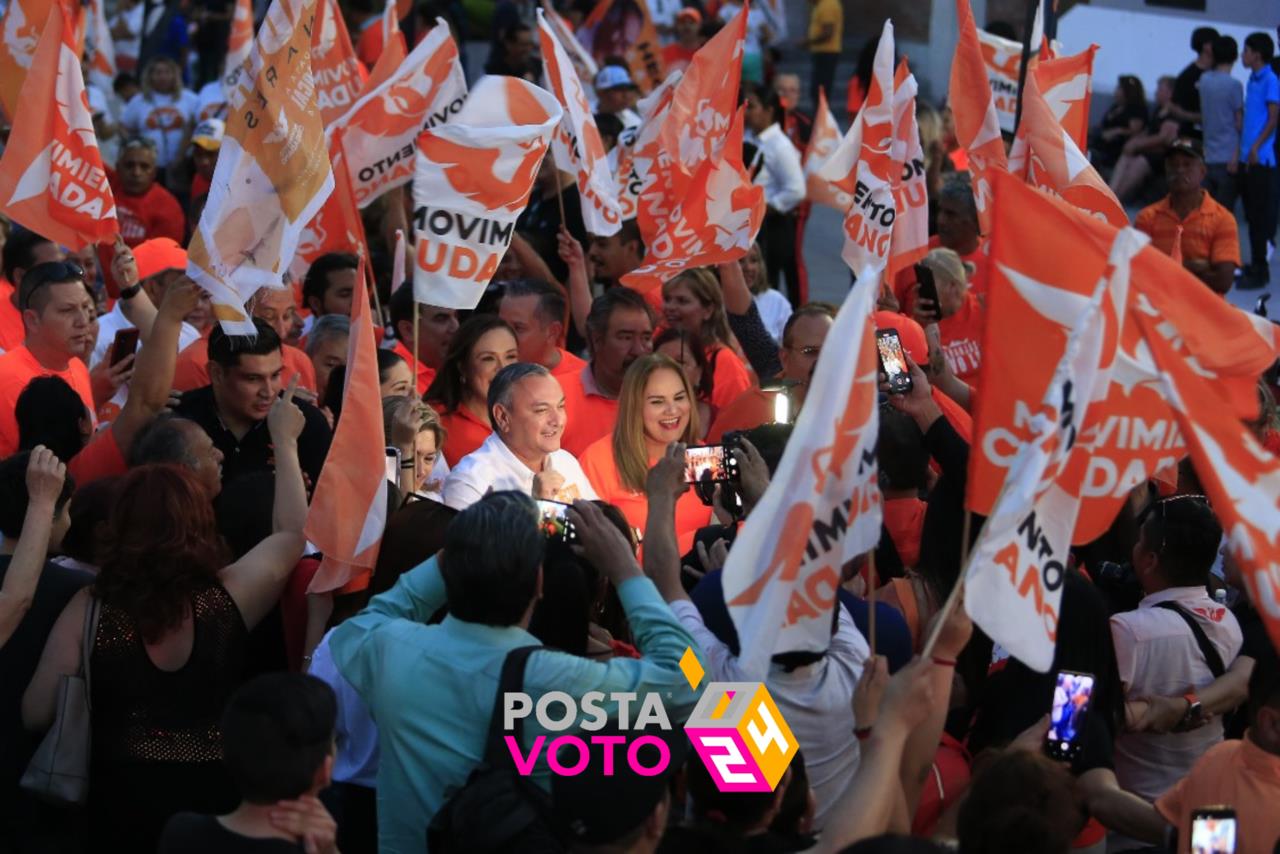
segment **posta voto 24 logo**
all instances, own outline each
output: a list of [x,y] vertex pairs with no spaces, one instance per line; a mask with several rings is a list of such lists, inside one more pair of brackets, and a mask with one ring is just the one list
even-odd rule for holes
[[[568,693],[552,691],[541,696],[536,703],[524,692],[507,692],[503,699],[503,729],[510,734],[517,720],[533,716],[543,730],[564,735],[537,736],[527,755],[512,734],[503,738],[519,774],[529,776],[544,748],[551,773],[563,776],[580,775],[590,764],[593,750],[601,752],[603,773],[610,776],[623,758],[631,772],[649,777],[664,773],[670,764],[670,750],[666,739],[645,732],[650,726],[668,733],[673,728],[661,698],[657,693],[613,692],[587,692],[579,701]],[[758,682],[711,682],[706,686],[683,730],[721,792],[758,792],[775,790],[798,749],[797,742],[764,683]],[[679,664],[692,690],[696,691],[706,673],[691,648],[687,648]],[[596,734],[612,721],[604,703],[617,705],[616,728],[635,735]],[[658,761],[646,767],[640,762],[640,749],[647,745],[658,749]],[[576,727],[582,734],[566,733]]]

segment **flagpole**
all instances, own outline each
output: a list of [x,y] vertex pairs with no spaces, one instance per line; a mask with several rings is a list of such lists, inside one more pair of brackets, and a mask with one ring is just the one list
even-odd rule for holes
[[867,572],[868,586],[866,600],[868,604],[868,640],[872,658],[876,653],[876,590],[878,579],[876,567],[876,550],[872,549],[868,554]]
[[1017,98],[1016,102],[1014,131],[1015,135],[1022,119],[1023,97],[1031,54],[1031,43],[1037,11],[1039,7],[1040,0],[1027,0],[1026,16],[1024,20],[1024,34],[1019,72]]
[[413,310],[412,314],[413,322],[413,358],[414,362],[412,366],[414,377],[414,388],[417,389],[420,360],[420,325],[419,321],[420,313],[419,305],[415,293],[413,301]]
[[[364,262],[366,283],[371,292],[376,319],[375,326],[382,327],[385,320],[372,268],[372,261],[368,241],[357,205],[353,214],[357,220],[352,226],[354,231],[359,235],[360,243],[357,247],[358,254]],[[345,134],[344,129],[339,127],[334,130],[333,146],[340,156],[341,162],[341,178],[344,182],[344,188],[350,201],[355,204],[354,188],[351,180],[344,143]]]
[[927,659],[931,657],[933,649],[941,633],[942,629],[955,607],[964,584],[969,554],[969,548],[972,511],[965,507],[962,530],[961,559],[960,572],[948,597],[939,611],[926,643],[921,652],[921,658]]
[[551,157],[555,173],[555,177],[558,203],[561,220],[561,224],[567,228],[568,224],[566,218],[563,198],[561,174],[555,158],[553,148],[549,146],[547,155]]

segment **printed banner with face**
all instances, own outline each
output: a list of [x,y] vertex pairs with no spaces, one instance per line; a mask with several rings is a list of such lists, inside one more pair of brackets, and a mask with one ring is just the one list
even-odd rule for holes
[[584,88],[571,63],[570,57],[539,8],[538,13],[540,47],[546,85],[563,108],[563,117],[553,137],[552,152],[557,168],[575,175],[581,203],[581,211],[587,231],[593,235],[608,236],[620,230],[622,217],[618,202],[618,188],[609,168],[607,156]]
[[461,110],[468,94],[456,45],[443,21],[438,19],[437,23],[391,76],[375,86],[373,81],[348,112],[330,126],[330,131],[341,130],[355,197],[360,208],[364,208],[384,193],[409,182],[414,174],[416,139],[419,133],[448,121]]
[[104,0],[91,0],[88,15],[88,41],[87,58],[88,82],[105,93],[113,91],[113,85],[117,72],[114,45],[104,10]]
[[642,93],[648,93],[664,79],[662,49],[646,0],[600,0],[578,30],[577,38],[598,65],[602,65],[611,57],[625,57],[633,81]]
[[[1045,331],[1039,355],[1060,354],[1047,385],[1038,390],[1018,378],[989,404],[984,393],[975,422],[983,439],[998,431],[1017,438],[997,499],[970,554],[965,579],[965,607],[974,622],[1011,655],[1038,672],[1049,671],[1054,657],[1062,591],[1080,497],[1064,486],[1061,479],[1070,458],[1082,454],[1077,443],[1080,427],[1096,400],[1105,396],[1127,301],[1129,260],[1148,239],[1128,228],[1117,237],[1108,272],[1099,279],[1090,298],[1018,274],[994,278],[987,300],[992,316],[1018,316]],[[979,454],[971,456],[971,467],[992,476],[986,460]],[[1010,347],[1000,336],[988,336],[990,345]]]
[[850,291],[830,330],[829,340],[845,342],[845,346],[824,348],[817,361],[808,394],[776,472],[760,502],[740,530],[723,572],[724,596],[742,645],[737,664],[752,678],[765,678],[772,654],[796,651],[824,651],[830,646],[832,615],[844,563],[875,548],[881,535],[882,501],[877,479],[876,445],[879,422],[876,345],[871,315],[878,292],[877,281],[861,278]]
[[486,76],[479,80],[462,108],[449,123],[427,129],[419,136],[414,191],[414,292],[416,301],[447,308],[472,309],[478,303],[512,239],[515,222],[524,207],[562,111],[552,94],[515,77]]
[[982,234],[991,234],[991,221],[992,171],[1007,169],[1007,160],[1000,126],[990,87],[984,84],[987,78],[986,64],[969,0],[956,0],[959,36],[953,59],[948,90],[959,144],[967,153],[973,178],[973,188]]
[[831,111],[824,91],[820,90],[809,141],[803,162],[808,200],[844,212],[852,205],[853,197],[835,184],[821,177],[820,170],[840,145],[842,135]]
[[338,120],[349,111],[358,98],[368,77],[368,72],[355,53],[341,10],[336,0],[317,0],[311,48],[311,63],[316,89],[315,101],[326,127]]
[[293,257],[303,229],[327,199],[334,185],[310,63],[316,0],[273,0],[259,31],[241,82],[231,94],[226,130],[202,218],[188,247],[188,274],[211,295],[214,312],[228,334],[252,334],[254,326],[243,305],[260,287],[281,287],[285,267]]
[[1088,158],[1056,119],[1052,110],[1041,94],[1036,77],[1029,74],[1023,96],[1022,120],[1009,155],[1009,171],[1034,186],[1120,228],[1128,224],[1128,216],[1110,188],[1089,162]]
[[1093,60],[1097,50],[1097,45],[1091,45],[1088,49],[1072,56],[1050,59],[1042,59],[1028,73],[1034,76],[1040,91],[1055,117],[1080,151],[1087,152],[1090,108],[1091,104]]
[[885,277],[891,282],[899,271],[920,261],[928,253],[928,193],[925,161],[916,118],[917,81],[909,72],[907,60],[902,58],[895,76],[893,103],[894,129],[891,157],[894,164],[900,164],[891,184],[896,213]]
[[56,242],[77,251],[92,243],[110,243],[118,231],[114,201],[101,158],[84,87],[79,54],[74,49],[71,28],[60,6],[54,3],[50,10],[19,97],[27,110],[23,120],[15,123],[0,162],[0,210],[14,221]]

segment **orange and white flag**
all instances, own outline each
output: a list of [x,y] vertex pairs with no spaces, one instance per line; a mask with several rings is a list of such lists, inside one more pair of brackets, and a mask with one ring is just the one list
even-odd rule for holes
[[340,119],[358,99],[368,77],[367,70],[357,57],[337,0],[316,0],[311,45],[311,66],[316,92],[315,101],[326,127]]
[[[683,78],[683,71],[675,71],[665,81],[636,104],[642,123],[630,134],[624,132],[617,142],[615,174],[618,188],[619,210],[623,221],[637,218],[639,210],[639,196],[646,183],[640,169],[645,168],[645,174],[655,166],[661,129],[671,108],[676,87]],[[643,152],[639,162],[636,158],[636,151]]]
[[[399,70],[409,54],[407,42],[394,17],[389,20],[393,28],[389,30],[388,15],[394,15],[395,2],[388,4],[378,28],[386,42],[369,71],[369,75],[361,92],[362,97],[377,88]],[[436,26],[442,23],[441,19],[437,19]],[[430,31],[422,37],[429,35]]]
[[307,593],[324,593],[342,588],[359,576],[369,576],[375,567],[387,516],[387,484],[382,443],[369,439],[384,436],[383,413],[377,360],[378,336],[372,323],[368,297],[361,288],[353,298],[342,411],[309,508],[303,534],[325,555]]
[[742,120],[737,102],[747,11],[745,7],[696,53],[672,91],[671,101],[659,123],[643,130],[634,150],[634,166],[642,181],[638,202],[637,220],[647,251],[640,267],[621,278],[625,285],[649,293],[683,269],[735,260],[745,255],[761,226],[764,211],[763,188],[754,186],[742,162]]
[[188,274],[211,296],[214,313],[228,334],[253,334],[254,326],[244,304],[261,287],[279,288],[305,227],[332,192],[334,184],[311,72],[311,25],[317,0],[273,0],[260,28],[245,71],[230,97],[227,126],[204,212],[188,247]]
[[485,76],[478,81],[462,108],[449,123],[428,129],[418,137],[416,174],[414,182],[414,293],[417,302],[457,309],[474,309],[511,242],[516,220],[525,206],[562,111],[552,94],[517,77]]
[[24,82],[40,37],[42,24],[47,18],[50,4],[41,0],[10,0],[0,21],[0,107],[11,121],[17,114],[20,91]]
[[608,236],[620,230],[622,217],[618,202],[618,191],[585,89],[572,65],[570,57],[539,8],[538,15],[540,48],[546,87],[553,93],[563,109],[563,117],[552,139],[552,153],[557,169],[575,174],[585,228],[591,235]]
[[984,84],[987,78],[986,64],[969,0],[956,0],[959,31],[959,39],[955,50],[948,88],[958,144],[967,152],[973,177],[973,188],[982,234],[991,235],[990,211],[992,190],[990,171],[1007,169],[1007,161],[999,122],[990,87]]
[[89,47],[87,53],[88,83],[105,93],[112,92],[117,70],[114,45],[104,10],[104,0],[90,0],[88,15],[88,37]]
[[838,186],[820,176],[820,170],[840,144],[842,135],[828,104],[825,91],[820,90],[818,104],[803,162],[808,200],[844,212],[852,205],[853,197]]
[[555,34],[557,39],[569,54],[571,62],[580,80],[587,87],[591,87],[600,67],[575,35],[572,26],[547,3],[540,7],[547,24]]
[[892,281],[897,272],[920,261],[928,253],[928,193],[924,154],[920,139],[916,115],[917,84],[904,56],[895,75],[893,102],[894,133],[891,156],[894,164],[901,165],[894,173],[891,185],[896,212],[885,279]]
[[330,253],[351,253],[367,259],[369,254],[367,237],[354,193],[341,131],[337,131],[330,138],[329,155],[334,178],[334,187],[332,192],[301,232],[289,269],[290,281],[301,282],[310,266],[321,256]]
[[114,200],[103,165],[86,96],[79,55],[75,52],[70,25],[59,5],[52,4],[19,98],[27,107],[27,118],[14,124],[0,163],[0,211],[16,222],[54,242],[78,251],[91,243],[109,243],[118,232]]
[[808,394],[776,472],[760,502],[740,530],[723,572],[724,597],[741,642],[738,664],[751,678],[765,678],[771,656],[780,652],[828,650],[831,642],[832,616],[844,564],[876,548],[881,534],[882,500],[877,478],[876,446],[879,422],[877,353],[871,316],[879,290],[877,281],[869,278],[856,281],[835,319],[829,336],[843,346],[824,348],[816,363]]
[[1036,77],[1029,74],[1023,96],[1022,120],[1009,155],[1009,171],[1034,186],[1120,228],[1128,224],[1128,216],[1110,188],[1089,162],[1088,158],[1056,119],[1053,111],[1042,95]]
[[603,65],[609,57],[625,57],[633,81],[642,93],[648,93],[664,80],[664,71],[661,44],[646,0],[599,0],[577,32],[577,38],[598,65]]
[[391,76],[375,84],[376,73],[352,108],[330,126],[330,132],[341,130],[355,197],[360,208],[364,208],[384,193],[409,182],[414,175],[416,137],[424,130],[445,123],[461,109],[467,97],[467,88],[456,45],[443,21],[439,20]]
[[[984,30],[977,30],[977,35],[1000,128],[1013,133],[1016,114],[1022,46],[1021,42],[997,36]],[[1043,34],[1043,7],[1038,5],[1031,37],[1032,51],[1029,59],[1028,74],[1040,60],[1040,50],[1047,45],[1052,52],[1052,47]]]
[[1088,152],[1089,115],[1091,106],[1093,61],[1098,45],[1091,45],[1088,49],[1078,54],[1054,59],[1042,59],[1028,73],[1034,76],[1039,89],[1060,124],[1082,152]]

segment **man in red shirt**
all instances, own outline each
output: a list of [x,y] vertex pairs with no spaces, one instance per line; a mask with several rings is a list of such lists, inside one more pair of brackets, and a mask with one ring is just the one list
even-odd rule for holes
[[22,345],[0,356],[0,458],[14,453],[20,443],[15,411],[18,397],[33,377],[58,375],[77,392],[89,413],[95,411],[87,366],[76,355],[84,351],[94,316],[95,306],[78,265],[63,261],[35,265],[24,273],[19,291],[19,303],[27,333]]
[[123,143],[117,162],[116,171],[111,180],[111,188],[115,199],[120,232],[126,244],[131,248],[148,239],[167,236],[182,245],[185,241],[185,215],[177,199],[157,182],[157,156],[154,142],[136,136]]
[[65,257],[61,248],[41,235],[26,229],[15,229],[4,244],[2,259],[4,279],[0,279],[0,351],[8,351],[20,346],[27,333],[18,304],[18,293],[25,272],[37,264],[61,260]]
[[587,319],[587,335],[592,359],[580,372],[559,377],[565,397],[566,425],[560,447],[579,457],[591,443],[612,431],[617,417],[618,397],[626,369],[638,358],[652,352],[654,313],[643,296],[628,288],[614,286],[595,299]]
[[687,68],[696,52],[702,45],[701,31],[702,17],[697,9],[685,7],[676,14],[674,23],[675,41],[665,46],[662,51],[663,63],[668,74],[677,70],[682,71]]
[[[973,271],[968,280],[969,291],[976,297],[980,305],[985,305],[988,276],[988,259],[984,240],[979,228],[976,205],[970,180],[964,175],[952,175],[947,177],[939,194],[937,206],[937,234],[928,241],[928,249],[945,248],[955,251],[964,263],[972,265]],[[917,282],[914,267],[907,267],[896,276],[893,288],[898,307],[882,306],[911,316],[913,312],[912,289]]]
[[580,373],[587,362],[558,346],[565,334],[566,303],[563,292],[546,281],[534,279],[521,279],[506,283],[504,293],[499,305],[499,317],[511,326],[516,335],[520,362],[541,363],[559,380],[568,375]]
[[423,304],[418,309],[418,353],[415,359],[410,349],[414,344],[414,307],[413,286],[411,282],[400,287],[393,293],[389,307],[391,319],[397,342],[393,350],[415,370],[418,393],[424,395],[444,361],[450,343],[459,326],[456,310]]

